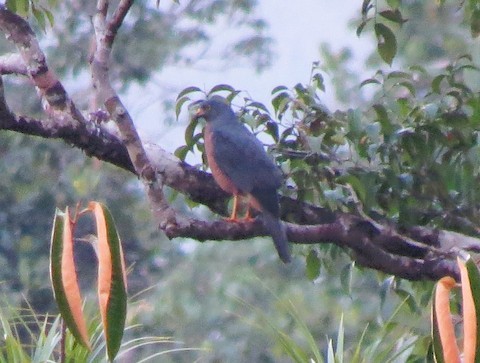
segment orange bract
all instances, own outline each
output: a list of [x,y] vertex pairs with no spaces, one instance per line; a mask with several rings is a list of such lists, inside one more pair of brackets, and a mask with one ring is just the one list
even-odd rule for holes
[[447,276],[439,280],[435,293],[435,308],[438,327],[445,362],[452,363],[460,362],[460,353],[456,341],[453,324],[451,319],[450,300],[450,291],[456,284],[454,278]]
[[110,249],[109,250],[105,218],[102,210],[100,204],[94,202],[90,202],[88,208],[90,210],[94,213],[97,227],[98,249],[98,295],[102,320],[105,327],[107,327],[106,314],[109,299],[112,280],[112,269]]
[[462,287],[463,314],[464,336],[463,335],[464,343],[463,361],[466,363],[473,363],[475,360],[477,333],[477,321],[473,297],[471,289],[470,280],[467,269],[464,262],[457,258],[457,260],[461,275]]
[[55,296],[60,312],[72,334],[85,346],[90,349],[89,340],[86,325],[82,311],[82,301],[75,268],[73,253],[73,223],[70,217],[68,207],[64,214],[57,210],[54,222],[51,245],[51,262],[50,266],[52,283],[54,290]]

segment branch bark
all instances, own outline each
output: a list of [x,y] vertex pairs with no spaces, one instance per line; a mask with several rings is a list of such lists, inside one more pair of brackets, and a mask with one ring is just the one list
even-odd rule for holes
[[97,11],[93,20],[95,35],[95,49],[91,62],[91,71],[94,88],[100,100],[105,106],[111,118],[116,123],[121,135],[121,140],[127,151],[135,171],[145,186],[152,209],[154,215],[161,225],[175,223],[176,214],[170,207],[163,192],[163,178],[161,174],[156,173],[145,151],[130,115],[112,86],[109,79],[109,67],[111,51],[117,32],[134,1],[129,0],[121,0],[111,19],[107,21],[109,2],[105,0],[99,0],[97,4]]
[[[36,119],[13,114],[7,107],[4,97],[0,94],[0,129],[48,138],[58,138],[94,157],[117,166],[138,176],[144,184],[158,225],[169,238],[188,237],[199,241],[212,240],[243,240],[267,234],[258,220],[247,222],[233,223],[222,220],[206,221],[181,215],[169,206],[163,193],[164,186],[169,186],[196,202],[203,204],[219,215],[227,215],[228,196],[215,184],[211,175],[182,162],[159,146],[142,143],[136,131],[131,118],[109,81],[108,74],[111,48],[118,30],[133,1],[122,0],[108,21],[108,1],[98,1],[94,22],[96,47],[91,60],[92,77],[97,93],[120,130],[120,138],[80,114],[60,82],[49,69],[32,30],[23,19],[0,7],[0,28],[17,47],[19,55],[25,67],[14,73],[26,74],[31,78],[41,97],[46,102],[50,118]],[[284,219],[288,216],[287,228],[289,240],[296,244],[310,244],[333,243],[352,252],[352,256],[359,264],[410,280],[435,279],[448,275],[458,279],[456,256],[459,249],[480,252],[480,239],[453,232],[423,227],[417,227],[399,232],[395,226],[378,223],[364,216],[347,213],[335,212],[290,198],[282,197],[281,201]]]
[[0,5],[0,29],[5,35],[7,39],[14,43],[26,69],[27,74],[32,81],[44,103],[44,107],[52,117],[66,126],[69,125],[73,128],[82,127],[86,127],[86,121],[77,109],[61,83],[53,72],[48,67],[45,55],[41,49],[36,37],[33,31],[27,22],[19,16],[6,9],[4,5]]

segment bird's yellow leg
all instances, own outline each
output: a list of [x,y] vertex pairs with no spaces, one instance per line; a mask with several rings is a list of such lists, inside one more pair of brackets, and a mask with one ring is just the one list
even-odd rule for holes
[[254,218],[251,214],[251,207],[252,209],[251,202],[251,198],[252,198],[249,193],[247,203],[247,211],[243,219],[243,220],[248,221],[250,221],[254,219]]
[[230,220],[234,221],[237,220],[238,201],[238,195],[236,194],[234,194],[233,204],[231,216],[230,215]]
[[237,215],[238,205],[238,195],[236,194],[234,194],[233,199],[233,204],[231,216],[228,218],[225,219],[228,221],[237,221],[238,219]]
[[246,221],[251,221],[255,219],[251,214],[251,210],[249,206],[247,210],[247,211],[243,219]]
[[251,214],[251,199],[250,194],[247,198],[247,211],[244,217],[240,218],[238,217],[239,201],[240,197],[238,194],[234,194],[233,199],[233,203],[231,215],[229,218],[225,218],[225,220],[230,221],[250,221],[254,219]]

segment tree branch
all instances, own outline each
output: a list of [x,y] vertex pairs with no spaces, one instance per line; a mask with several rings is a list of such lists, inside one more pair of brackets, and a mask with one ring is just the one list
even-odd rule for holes
[[[454,250],[460,248],[477,252],[480,248],[480,239],[453,232],[423,227],[417,227],[398,233],[393,226],[380,225],[355,215],[331,211],[286,197],[281,197],[283,215],[294,216],[297,223],[287,223],[289,240],[295,244],[313,244],[332,243],[355,252],[353,257],[362,265],[412,280],[425,279],[437,279],[445,275],[457,276]],[[216,186],[210,174],[199,170],[179,160],[156,145],[146,144],[145,148],[155,170],[163,175],[165,184],[201,203],[218,213],[227,215],[226,204],[228,196]],[[119,140],[105,132],[79,134],[67,128],[65,132],[44,121],[12,116],[9,120],[3,116],[0,120],[0,128],[50,138],[59,138],[95,157],[133,172],[125,147]],[[244,240],[266,235],[262,224],[256,220],[252,222],[232,223],[223,220],[203,221],[192,218],[175,218],[163,222],[159,221],[159,226],[169,238],[186,237],[200,241],[211,240]]]
[[116,123],[121,135],[122,142],[125,146],[136,173],[140,178],[146,189],[153,213],[160,226],[179,223],[179,216],[169,205],[163,191],[164,182],[162,173],[156,173],[147,155],[130,115],[112,86],[109,79],[109,66],[112,47],[116,34],[133,2],[128,0],[121,0],[110,22],[107,22],[108,1],[99,0],[97,4],[97,11],[93,21],[95,33],[96,48],[91,61],[91,68],[93,84],[99,98],[105,105],[112,119]]
[[133,4],[134,0],[122,0],[119,4],[112,17],[108,24],[108,28],[107,33],[109,35],[106,39],[107,46],[112,47],[115,38],[117,33],[127,14]]
[[26,69],[28,75],[33,82],[44,102],[46,110],[58,121],[74,127],[85,127],[86,121],[68,96],[63,86],[53,72],[49,70],[45,56],[41,49],[33,31],[27,22],[19,16],[6,9],[4,5],[0,5],[0,30],[4,32],[8,40],[12,41],[15,45]]

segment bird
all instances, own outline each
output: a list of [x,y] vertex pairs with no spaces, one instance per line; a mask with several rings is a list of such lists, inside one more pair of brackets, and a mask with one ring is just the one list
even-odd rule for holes
[[[279,199],[277,191],[282,183],[282,173],[265,151],[262,144],[239,120],[226,100],[218,96],[210,99],[196,101],[190,107],[194,108],[193,120],[203,118],[206,122],[203,132],[205,150],[208,163],[215,181],[225,192],[233,195],[233,204],[231,216],[228,220],[237,221],[238,198],[246,196],[249,201],[249,206],[260,212],[265,227],[272,238],[280,259],[285,263],[291,262],[291,254],[285,226],[280,219],[280,212]],[[250,218],[249,210],[245,218]]]

